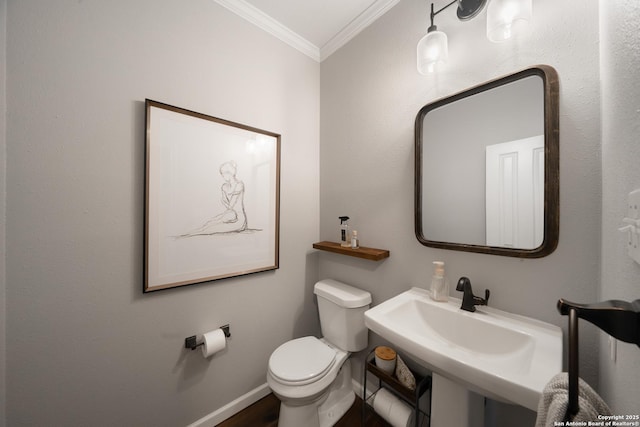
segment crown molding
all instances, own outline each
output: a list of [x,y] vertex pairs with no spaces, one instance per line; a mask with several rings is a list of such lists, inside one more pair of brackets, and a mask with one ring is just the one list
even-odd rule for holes
[[320,63],[336,51],[347,43],[367,27],[377,20],[401,0],[377,0],[363,12],[324,45],[320,49]]
[[310,57],[316,61],[320,62],[320,49],[316,46],[252,5],[243,0],[213,0],[217,3],[221,5],[265,31]]
[[284,42],[318,62],[323,61],[397,4],[401,0],[377,0],[324,45],[320,48],[299,35],[257,8],[244,0],[213,0],[217,3],[231,11]]

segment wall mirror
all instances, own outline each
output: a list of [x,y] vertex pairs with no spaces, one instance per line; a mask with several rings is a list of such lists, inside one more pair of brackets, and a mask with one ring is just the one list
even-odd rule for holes
[[417,115],[415,125],[415,229],[418,240],[426,246],[507,256],[538,258],[550,254],[557,246],[559,230],[559,138],[558,75],[551,66],[539,65],[482,84],[424,106]]

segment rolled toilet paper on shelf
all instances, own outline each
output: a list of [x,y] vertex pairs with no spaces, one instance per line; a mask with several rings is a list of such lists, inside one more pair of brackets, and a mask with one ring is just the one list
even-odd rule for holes
[[215,329],[217,330],[210,331],[204,334],[203,337],[202,353],[205,358],[209,357],[218,352],[226,348],[226,338],[223,329]]
[[376,412],[390,424],[394,427],[408,427],[414,425],[414,412],[411,407],[384,388],[381,388],[376,394],[373,401],[373,407]]
[[414,425],[414,412],[411,407],[404,402],[396,398],[396,402],[392,405],[388,420],[391,425],[395,427],[408,427]]
[[385,418],[390,413],[393,400],[394,396],[387,390],[383,388],[378,391],[375,396],[373,401],[373,405],[374,411]]

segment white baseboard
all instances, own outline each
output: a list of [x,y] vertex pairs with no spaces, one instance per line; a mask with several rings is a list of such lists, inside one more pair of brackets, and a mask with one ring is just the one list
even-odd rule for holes
[[[371,397],[371,395],[377,391],[379,387],[376,386],[377,382],[377,377],[373,376],[371,373],[367,373],[368,377],[367,378],[367,397]],[[352,379],[352,386],[355,393],[358,397],[364,400],[363,393],[363,384],[356,379]]]
[[[187,426],[188,427],[213,427],[234,415],[271,393],[270,387],[265,383],[241,396],[233,401]],[[362,398],[362,384],[352,378],[352,386],[357,396]]]
[[354,391],[356,395],[357,396],[362,399],[362,395],[363,387],[361,383],[355,379],[352,379],[352,386]]
[[213,427],[227,419],[271,393],[270,387],[265,383],[241,396],[233,401],[211,413],[189,425],[186,427]]

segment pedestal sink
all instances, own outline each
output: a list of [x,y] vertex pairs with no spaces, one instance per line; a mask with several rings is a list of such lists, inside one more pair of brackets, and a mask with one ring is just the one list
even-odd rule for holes
[[[451,297],[448,302],[437,302],[432,300],[428,291],[418,288],[413,288],[372,308],[365,312],[365,323],[368,328],[394,345],[417,363],[432,371],[440,383],[445,379],[472,391],[490,398],[523,406],[535,411],[543,388],[551,378],[562,370],[562,333],[559,327],[530,318],[506,312],[490,307],[477,307],[477,311],[472,313],[460,309],[461,300]],[[434,397],[439,392],[434,382]]]

